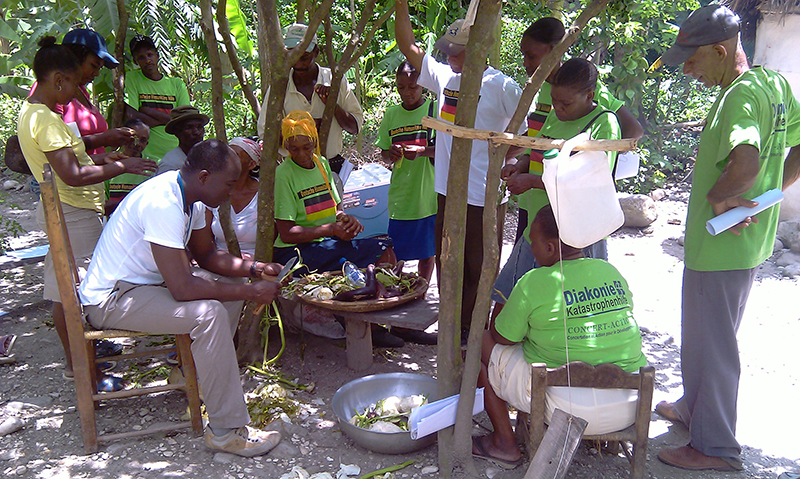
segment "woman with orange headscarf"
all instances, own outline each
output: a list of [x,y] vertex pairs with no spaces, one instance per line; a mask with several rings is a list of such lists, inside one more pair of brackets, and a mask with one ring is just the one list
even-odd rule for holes
[[369,238],[360,240],[352,239],[364,229],[358,220],[342,212],[340,195],[331,181],[331,169],[326,159],[320,155],[319,142],[315,122],[308,112],[296,110],[289,113],[282,123],[283,146],[289,153],[289,161],[284,161],[277,167],[275,181],[275,213],[278,235],[275,241],[274,260],[284,263],[295,255],[295,247],[300,250],[303,261],[310,270],[331,271],[340,269],[342,257],[362,268],[375,262],[395,264],[396,260],[390,239]]

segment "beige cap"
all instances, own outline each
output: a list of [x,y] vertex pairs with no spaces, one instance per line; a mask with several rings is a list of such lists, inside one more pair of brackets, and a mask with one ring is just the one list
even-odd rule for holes
[[465,19],[459,19],[452,23],[447,29],[444,35],[435,42],[434,47],[448,55],[456,55],[464,51],[468,40],[470,27],[464,25]]

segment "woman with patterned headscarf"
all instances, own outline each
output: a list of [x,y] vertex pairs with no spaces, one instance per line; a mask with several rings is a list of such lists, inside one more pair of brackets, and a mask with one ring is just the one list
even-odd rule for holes
[[[261,158],[262,146],[260,142],[244,137],[236,137],[228,143],[241,161],[241,173],[231,193],[231,219],[243,258],[250,259],[254,258],[257,232],[258,194],[259,185],[258,174]],[[206,225],[210,225],[218,250],[228,250],[220,221],[218,208],[208,208],[206,212]]]
[[361,268],[373,263],[388,263],[395,264],[396,260],[390,239],[371,238],[359,240],[352,239],[364,229],[359,221],[343,212],[338,191],[331,181],[331,170],[327,160],[320,155],[319,142],[315,122],[308,112],[296,110],[289,113],[282,123],[283,146],[289,153],[289,161],[284,161],[277,167],[275,181],[275,213],[278,235],[275,241],[274,260],[283,263],[296,255],[295,248],[299,248],[304,262],[310,270],[333,271],[341,267],[340,261],[343,257]]

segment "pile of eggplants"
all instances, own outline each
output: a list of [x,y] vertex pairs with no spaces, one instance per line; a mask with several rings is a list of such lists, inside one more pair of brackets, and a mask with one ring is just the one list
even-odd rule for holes
[[[396,297],[405,294],[401,287],[396,285],[387,287],[380,281],[376,278],[375,264],[371,264],[366,268],[365,275],[365,286],[355,289],[341,292],[334,296],[331,300],[349,302],[365,300]],[[401,259],[391,270],[395,277],[400,277],[402,274],[403,262]]]

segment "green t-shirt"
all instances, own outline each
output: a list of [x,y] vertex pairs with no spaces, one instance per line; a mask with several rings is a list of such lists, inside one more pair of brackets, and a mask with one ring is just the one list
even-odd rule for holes
[[[538,134],[539,137],[558,139],[570,139],[582,132],[593,119],[595,119],[587,131],[592,139],[619,139],[621,135],[621,130],[616,116],[608,111],[613,111],[599,103],[594,110],[585,116],[577,120],[562,122],[556,117],[555,113],[549,114]],[[531,188],[518,196],[518,203],[520,207],[528,211],[528,216],[531,220],[541,208],[549,203],[546,191],[538,188]],[[532,150],[530,164],[529,173],[541,176],[543,171],[543,154]],[[612,169],[617,156],[617,152],[608,152],[610,168]],[[525,238],[529,238],[530,232],[530,221],[523,234]]]
[[[495,321],[496,331],[512,342],[522,342],[526,361],[530,363],[544,362],[549,367],[557,367],[566,363],[565,345],[569,345],[569,361],[584,361],[590,364],[614,363],[630,373],[646,365],[639,328],[632,314],[633,306],[632,296],[627,283],[615,267],[602,260],[586,258],[564,261],[560,264],[531,270],[517,282],[505,306]],[[565,332],[564,308],[566,308],[566,341]]]
[[[307,169],[298,165],[288,157],[277,167],[275,177],[275,219],[292,221],[297,225],[305,227],[319,226],[335,222],[336,218],[337,206],[341,200],[335,186],[331,181],[331,170],[328,162],[324,157],[320,157],[320,162],[325,172],[325,178],[317,166]],[[274,241],[274,247],[289,247],[295,244],[283,242],[279,234]],[[313,241],[321,241],[320,238]]]
[[779,216],[779,207],[775,206],[757,215],[760,222],[749,225],[738,237],[728,231],[713,237],[706,231],[705,223],[715,215],[705,196],[717,181],[727,163],[728,155],[737,145],[752,145],[760,151],[760,170],[752,188],[741,196],[752,199],[769,190],[782,187],[785,148],[800,144],[800,105],[793,95],[787,81],[777,73],[758,67],[742,74],[721,92],[709,112],[706,125],[701,135],[699,149],[694,169],[685,236],[685,266],[696,271],[719,271],[749,269],[755,267],[771,255]]
[[[437,200],[434,188],[434,167],[428,157],[419,157],[413,160],[403,159],[394,164],[388,195],[388,208],[391,220],[417,220],[436,214],[437,208]],[[410,111],[399,105],[390,106],[385,113],[379,129],[376,145],[383,150],[387,150],[394,144],[399,144],[428,147],[430,139],[428,134],[432,132],[421,125],[421,118],[430,115],[435,115],[436,109],[435,102],[429,99],[419,107]]]
[[[126,74],[125,81],[125,92],[126,102],[133,108],[138,110],[143,106],[154,108],[169,113],[174,107],[191,104],[187,88],[182,78],[163,76],[159,81],[154,81],[144,76],[141,70],[134,70]],[[178,146],[178,141],[176,137],[165,132],[164,125],[152,127],[149,142],[143,153],[146,157],[160,161],[164,154]],[[140,183],[145,177],[139,176]]]
[[[532,137],[537,137],[548,116],[551,116],[552,108],[552,104],[551,91],[552,87],[550,83],[544,82],[534,98],[532,104],[532,108],[527,118],[527,125],[528,127],[527,136]],[[606,109],[617,112],[625,103],[617,99],[602,82],[598,81],[594,99],[598,104],[606,107]],[[556,116],[553,111],[552,116]]]

